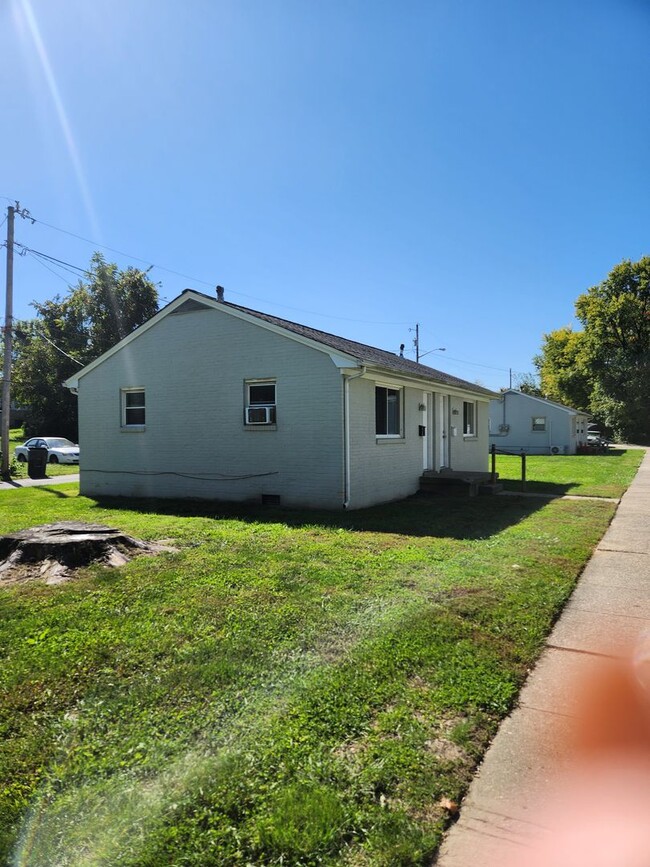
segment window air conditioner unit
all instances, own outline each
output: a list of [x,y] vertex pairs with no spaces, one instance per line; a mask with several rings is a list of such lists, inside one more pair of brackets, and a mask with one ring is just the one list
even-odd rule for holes
[[256,424],[270,424],[272,420],[272,413],[273,407],[269,406],[249,406],[246,410],[246,423],[251,425]]

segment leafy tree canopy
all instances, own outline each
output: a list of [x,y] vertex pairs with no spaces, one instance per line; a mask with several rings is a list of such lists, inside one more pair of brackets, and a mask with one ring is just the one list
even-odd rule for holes
[[589,407],[591,391],[591,381],[589,373],[584,333],[579,331],[575,332],[567,326],[544,335],[544,341],[541,354],[534,359],[540,375],[541,389],[544,396],[563,404],[587,411]]
[[644,442],[650,440],[650,256],[635,262],[626,259],[614,267],[606,279],[578,297],[576,304],[576,314],[584,329],[575,333],[568,327],[545,335],[541,353],[535,361],[541,376],[542,386],[548,396],[583,409],[588,409],[620,439]]
[[106,262],[99,252],[92,257],[87,281],[81,281],[64,297],[58,296],[42,303],[32,302],[37,314],[35,319],[17,324],[12,392],[16,402],[31,408],[27,434],[56,435],[77,439],[77,400],[62,383],[78,370],[98,357],[154,315],[158,309],[158,289],[143,271],[131,267],[121,271],[115,264]]
[[539,397],[543,397],[544,395],[536,377],[533,374],[527,373],[518,376],[515,385],[518,390],[526,394]]

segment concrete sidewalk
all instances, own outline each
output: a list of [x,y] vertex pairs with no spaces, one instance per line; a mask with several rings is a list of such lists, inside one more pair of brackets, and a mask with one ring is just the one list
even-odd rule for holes
[[10,482],[0,481],[0,490],[16,490],[20,488],[37,486],[61,484],[71,482],[79,482],[79,473],[66,475],[56,476],[50,478],[40,479],[34,479],[26,478],[14,479]]
[[621,501],[613,521],[595,551],[559,621],[547,641],[546,648],[522,691],[517,708],[502,724],[463,802],[458,822],[450,829],[435,863],[440,867],[500,867],[517,855],[525,864],[526,851],[539,832],[538,812],[557,798],[557,777],[571,764],[567,744],[576,716],[575,679],[582,679],[604,657],[614,657],[641,632],[650,628],[650,455],[647,451],[635,479]]

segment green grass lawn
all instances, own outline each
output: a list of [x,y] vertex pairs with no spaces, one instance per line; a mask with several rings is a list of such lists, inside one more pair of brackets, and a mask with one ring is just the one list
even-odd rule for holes
[[[64,475],[75,474],[79,472],[79,466],[70,464],[48,464],[45,476],[49,478]],[[16,446],[22,445],[28,438],[24,434],[21,428],[10,429],[10,460],[13,458]],[[27,463],[15,462],[11,471],[12,477],[19,479],[28,477],[27,467]]]
[[[576,455],[570,456],[528,455],[526,459],[526,491],[533,492],[620,498],[632,480],[645,453],[642,449],[610,449],[606,455]],[[498,454],[496,460],[496,470],[506,490],[521,491],[521,460],[519,456]]]
[[88,568],[67,584],[52,587],[36,582],[0,589],[0,862],[15,865],[158,867],[162,865],[429,865],[448,819],[439,800],[461,798],[498,723],[512,706],[520,685],[615,508],[610,502],[498,498],[419,498],[359,512],[340,514],[113,501],[100,504],[78,496],[74,484],[0,492],[0,524],[5,532],[51,521],[78,520],[107,523],[142,538],[172,540],[178,551],[138,558],[120,569]]

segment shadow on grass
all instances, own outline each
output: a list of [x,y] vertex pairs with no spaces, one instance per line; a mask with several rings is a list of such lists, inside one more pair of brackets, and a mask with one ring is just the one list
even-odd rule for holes
[[532,481],[527,481],[524,491],[520,481],[509,479],[501,479],[505,490],[524,494],[545,494],[549,496],[558,497],[571,493],[573,490],[581,487],[579,482],[562,484],[546,482]]
[[404,500],[351,512],[315,510],[297,510],[272,506],[209,501],[114,498],[102,498],[95,501],[97,508],[116,510],[122,509],[141,513],[244,521],[252,523],[281,523],[291,527],[316,526],[362,532],[374,532],[423,537],[428,536],[461,539],[480,539],[487,538],[526,518],[546,505],[546,500],[531,498],[446,496],[425,496],[419,494]]
[[596,457],[621,457],[626,453],[627,449],[617,448],[607,448],[603,450],[596,449],[590,452],[580,452],[571,457],[589,458]]
[[47,493],[50,493],[60,498],[64,499],[69,497],[69,493],[61,490],[59,488],[46,485],[41,485],[43,486],[38,486],[38,489]]

